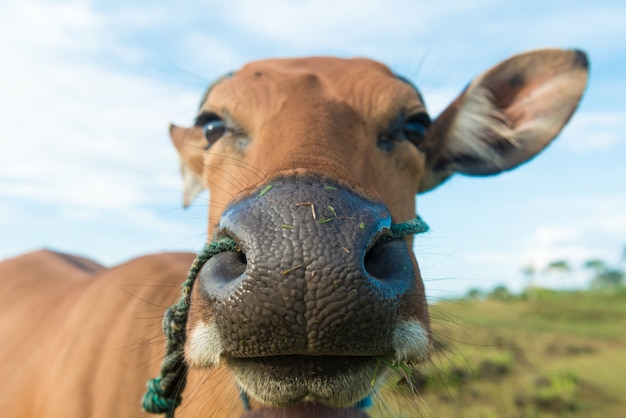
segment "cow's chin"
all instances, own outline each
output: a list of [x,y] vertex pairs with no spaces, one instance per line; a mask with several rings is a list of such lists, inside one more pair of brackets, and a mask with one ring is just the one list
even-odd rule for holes
[[306,402],[328,406],[334,408],[350,408],[368,396],[373,390],[373,383],[382,377],[383,369],[376,357],[284,355],[252,358],[226,358],[226,364],[241,387],[245,392],[263,404],[274,407],[288,407]]
[[241,418],[369,418],[366,412],[358,408],[343,408],[339,409],[309,402],[306,402],[295,406],[286,408],[266,407],[245,411]]

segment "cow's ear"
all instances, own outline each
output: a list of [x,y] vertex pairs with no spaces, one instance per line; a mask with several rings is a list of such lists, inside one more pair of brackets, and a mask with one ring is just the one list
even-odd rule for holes
[[434,188],[456,172],[479,176],[496,174],[513,168],[531,159],[549,144],[567,122],[579,103],[587,82],[588,62],[585,53],[575,50],[543,49],[514,56],[482,74],[469,84],[465,91],[433,122],[421,147],[426,154],[426,171],[420,186],[420,193]]
[[179,154],[184,188],[183,205],[185,208],[189,206],[198,194],[200,194],[205,188],[202,178],[203,158],[206,142],[203,138],[199,129],[195,128],[185,128],[170,124],[169,130],[171,139]]

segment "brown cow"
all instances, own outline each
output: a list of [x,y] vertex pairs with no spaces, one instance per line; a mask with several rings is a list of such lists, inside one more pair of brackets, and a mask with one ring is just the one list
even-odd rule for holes
[[[415,194],[433,189],[456,172],[472,175],[490,175],[511,169],[535,156],[556,136],[575,110],[586,84],[588,64],[583,52],[548,49],[515,56],[479,76],[432,124],[417,89],[379,63],[364,59],[310,58],[253,62],[213,85],[203,99],[193,128],[171,127],[171,136],[181,158],[186,193],[193,194],[203,187],[210,189],[209,236],[228,236],[236,241],[241,251],[220,253],[204,265],[192,292],[184,357],[190,366],[182,403],[175,413],[180,417],[280,417],[362,417],[366,414],[353,407],[381,386],[389,374],[380,369],[380,359],[411,364],[426,360],[431,346],[428,312],[421,279],[409,238],[378,242],[392,224],[415,218]],[[0,414],[4,417],[142,417],[139,404],[148,378],[157,375],[164,342],[160,329],[162,311],[176,300],[193,254],[153,254],[107,269],[85,259],[41,250],[0,264]],[[252,410],[244,413],[239,390],[251,399]]]

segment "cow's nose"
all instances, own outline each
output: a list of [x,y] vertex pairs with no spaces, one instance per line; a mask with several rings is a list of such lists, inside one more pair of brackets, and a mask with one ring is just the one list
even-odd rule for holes
[[290,354],[323,355],[384,355],[392,352],[391,339],[402,296],[411,290],[416,274],[408,244],[403,240],[384,241],[380,239],[390,231],[391,217],[385,205],[363,197],[343,187],[316,179],[286,178],[276,181],[228,207],[222,215],[219,233],[234,238],[242,252],[222,252],[207,262],[200,273],[201,295],[209,300],[221,336],[224,355],[234,357],[254,357]]

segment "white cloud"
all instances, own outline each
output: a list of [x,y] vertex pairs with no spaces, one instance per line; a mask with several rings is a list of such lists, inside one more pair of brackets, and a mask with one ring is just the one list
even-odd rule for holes
[[[521,291],[528,283],[528,278],[521,273],[524,267],[532,265],[538,273],[535,279],[535,285],[556,288],[583,288],[587,286],[591,275],[583,266],[589,259],[603,259],[610,265],[618,265],[622,249],[626,243],[626,194],[591,195],[582,191],[575,195],[562,194],[532,199],[524,205],[515,204],[506,209],[508,222],[498,221],[497,228],[489,228],[490,221],[482,218],[497,220],[495,212],[502,209],[495,203],[481,211],[483,215],[471,213],[471,218],[481,226],[481,237],[467,235],[465,227],[457,231],[445,229],[448,236],[441,235],[442,225],[432,224],[434,231],[417,240],[416,252],[430,297],[458,297],[466,293],[469,288],[475,287],[486,289],[502,284],[515,291]],[[566,260],[573,270],[568,275],[545,271],[548,264],[558,260]],[[445,211],[451,225],[457,225],[452,217],[453,212],[463,213],[476,205],[470,202]],[[516,219],[515,223],[507,226],[511,219]]]
[[596,230],[605,234],[618,235],[623,237],[626,242],[626,195],[620,195],[612,196],[602,199],[593,199],[595,206],[595,213],[589,220],[587,226],[590,229]]
[[[468,10],[478,11],[487,1],[466,2],[462,1],[448,1],[444,3],[417,3],[406,0],[370,0],[366,1],[356,0],[339,2],[331,0],[309,0],[294,2],[283,0],[270,0],[262,2],[252,2],[237,0],[228,3],[227,8],[222,9],[225,17],[236,25],[260,36],[302,49],[327,49],[354,54],[364,54],[381,51],[380,45],[393,39],[395,44],[410,43],[414,38],[435,36],[442,26],[437,23],[444,23],[451,10],[460,14]],[[389,45],[387,50],[394,49]]]
[[186,66],[193,62],[195,72],[199,72],[202,76],[211,75],[214,77],[219,76],[226,72],[235,70],[245,64],[246,58],[235,48],[230,44],[228,38],[223,38],[206,34],[202,32],[192,32],[182,38],[182,43],[184,50],[184,55],[190,57],[190,63],[185,63]]
[[577,153],[585,153],[590,151],[605,150],[613,147],[620,143],[624,142],[624,137],[621,133],[623,124],[626,119],[626,111],[621,112],[617,111],[603,112],[594,111],[578,112],[567,127],[564,134],[568,137],[567,141],[561,141],[563,147]]
[[165,10],[157,6],[141,9],[126,5],[118,7],[107,13],[97,11],[92,2],[84,0],[49,1],[41,0],[25,0],[17,2],[3,2],[0,6],[0,44],[5,54],[28,55],[35,59],[49,57],[60,51],[77,53],[96,52],[106,52],[117,58],[136,63],[145,57],[141,50],[115,38],[129,31],[137,31],[165,23],[169,17]]
[[[167,209],[180,207],[182,188],[176,153],[167,136],[167,120],[176,116],[186,124],[192,119],[200,92],[193,93],[157,80],[112,70],[101,64],[101,60],[84,60],[84,54],[105,51],[118,59],[137,60],[132,48],[116,41],[117,27],[132,22],[135,27],[155,25],[161,18],[161,13],[154,9],[143,11],[125,8],[110,15],[98,14],[87,1],[55,2],[25,1],[3,3],[0,7],[0,45],[7,58],[0,67],[1,152],[0,160],[0,212],[11,214],[0,218],[5,232],[23,224],[23,234],[27,237],[30,226],[40,222],[43,233],[35,234],[24,245],[12,239],[2,251],[11,254],[18,248],[35,248],[52,242],[62,246],[67,235],[73,238],[76,228],[85,228],[87,221],[103,228],[113,223],[126,225],[129,232],[137,234],[136,242],[139,247],[143,239],[139,235],[147,232],[176,239],[205,231],[204,225],[199,230],[182,220],[172,221],[155,213],[154,204],[164,204]],[[125,258],[117,244],[109,250],[99,249],[102,258],[110,262],[114,257]],[[50,238],[51,232],[56,232],[56,238]]]
[[[143,192],[154,188],[145,185],[153,180],[150,173],[170,173],[164,178],[172,177],[178,170],[175,152],[168,139],[166,123],[169,111],[187,108],[191,117],[197,99],[188,94],[180,94],[165,86],[142,79],[54,63],[46,68],[46,74],[1,74],[20,83],[30,79],[31,88],[0,97],[0,105],[8,119],[2,128],[6,144],[0,157],[0,177],[11,180],[2,187],[5,193],[37,196],[54,199],[53,194],[58,193],[58,200],[99,206],[111,199],[136,203],[144,200]],[[63,74],[71,70],[71,81]]]
[[534,233],[531,239],[533,245],[542,246],[548,246],[578,239],[581,235],[580,231],[576,228],[569,226],[542,225]]
[[[175,114],[186,113],[186,121],[191,120],[198,99],[196,95],[158,81],[69,62],[55,56],[47,60],[45,64],[29,55],[12,55],[11,63],[0,68],[0,81],[3,93],[0,97],[0,108],[3,114],[2,133],[2,152],[0,156],[0,178],[4,179],[1,191],[4,195],[36,196],[40,199],[62,203],[109,207],[113,205],[131,207],[140,203],[159,200],[158,194],[153,196],[158,181],[174,185],[168,179],[178,178],[178,162],[167,135],[167,121]],[[159,173],[160,179],[153,178],[154,173]]]
[[626,196],[615,195],[615,196],[578,197],[551,199],[544,200],[540,206],[547,207],[557,205],[567,208],[568,215],[563,216],[561,222],[540,226],[534,230],[524,244],[522,251],[522,256],[525,263],[533,265],[540,269],[544,269],[550,262],[558,260],[568,260],[573,267],[580,268],[585,261],[594,258],[604,259],[611,263],[615,257],[616,252],[625,244],[626,230]]
[[[592,47],[594,51],[604,54],[610,54],[623,48],[622,40],[626,35],[626,27],[623,23],[626,15],[626,5],[622,2],[601,2],[593,7],[567,7],[558,10],[558,17],[555,13],[539,14],[534,16],[533,31],[526,31],[533,42],[545,42],[546,38],[556,45],[572,45],[587,48]],[[521,27],[525,22],[520,22]]]
[[571,265],[576,267],[582,265],[583,262],[591,258],[596,251],[582,243],[564,243],[557,245],[548,245],[529,247],[523,252],[521,258],[528,261],[527,265],[531,265],[540,270],[545,270],[548,265],[552,262],[562,260],[568,261]]
[[1,20],[2,26],[1,33],[8,36],[1,36],[3,46],[20,43],[27,44],[35,44],[43,47],[79,50],[93,49],[99,42],[95,35],[101,30],[104,25],[102,18],[90,9],[86,1],[58,2],[32,1],[27,0],[18,2],[4,2],[0,9],[2,16]]

